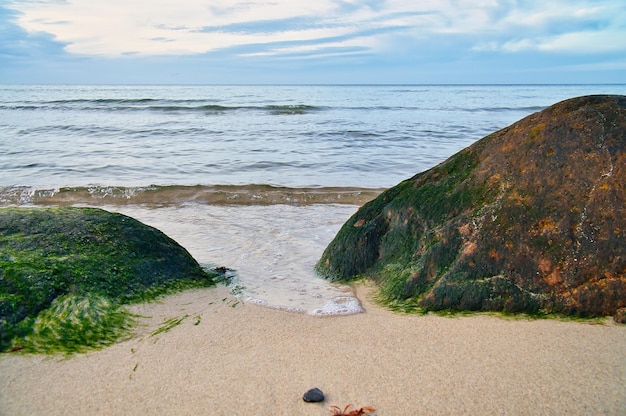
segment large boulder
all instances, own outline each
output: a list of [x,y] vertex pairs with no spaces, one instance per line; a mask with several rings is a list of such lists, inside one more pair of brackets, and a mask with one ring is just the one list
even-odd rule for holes
[[604,95],[574,98],[553,105],[482,139],[435,167],[398,184],[361,208],[343,227],[325,251],[317,266],[319,273],[330,279],[346,280],[364,275],[378,282],[384,299],[425,310],[480,310],[535,313],[542,312],[584,316],[612,315],[626,303],[626,97]]
[[48,209],[8,208],[0,209],[0,351],[8,346],[12,337],[20,334],[20,324],[29,328],[34,317],[51,306],[55,300],[71,296],[85,297],[94,296],[119,304],[151,298],[170,289],[173,285],[185,283],[189,286],[208,286],[213,284],[217,274],[203,270],[187,251],[177,243],[158,230],[126,216],[98,209],[65,207]]

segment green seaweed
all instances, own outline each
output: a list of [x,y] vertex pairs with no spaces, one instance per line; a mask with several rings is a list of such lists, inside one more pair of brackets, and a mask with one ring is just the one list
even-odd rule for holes
[[523,309],[532,313],[539,309],[539,303],[529,294],[521,291],[507,279],[484,279],[485,276],[495,276],[500,272],[493,262],[475,262],[480,265],[461,272],[457,270],[460,258],[470,258],[472,254],[463,253],[464,240],[459,231],[460,225],[480,222],[484,207],[492,203],[497,192],[484,183],[469,179],[479,160],[476,152],[467,150],[458,153],[445,162],[398,185],[364,206],[345,224],[328,247],[317,265],[317,273],[332,280],[351,280],[360,276],[368,276],[380,286],[378,300],[392,309],[422,313],[443,310],[493,310],[514,313]]
[[[27,352],[45,352],[41,346],[45,339],[59,334],[59,341],[46,351],[82,351],[84,346],[97,347],[106,344],[115,332],[106,327],[118,323],[120,329],[116,338],[125,335],[125,329],[131,318],[121,305],[153,300],[158,297],[183,290],[213,286],[223,276],[224,272],[204,270],[183,247],[158,230],[126,216],[93,208],[62,207],[58,208],[0,208],[0,352],[23,346]],[[58,305],[67,303],[74,320],[86,320],[82,324],[72,321],[74,326],[45,331],[42,325],[46,322],[59,324],[54,313],[61,313]],[[83,325],[87,334],[83,339],[76,333]],[[103,333],[96,331],[93,325],[103,325]],[[103,338],[102,344],[94,341],[101,334]],[[105,301],[111,306],[103,307]]]
[[128,337],[135,322],[135,316],[119,305],[102,296],[94,295],[83,296],[65,295],[56,299],[50,308],[43,310],[33,322],[30,333],[21,340],[25,351],[33,353],[63,353],[67,354],[84,352],[95,348],[99,348],[112,344],[121,338]]
[[[478,202],[482,202],[490,196],[483,184],[473,185],[466,180],[478,163],[478,157],[474,152],[462,151],[451,158],[446,162],[426,172],[421,173],[384,192],[377,198],[366,204],[344,224],[335,238],[326,249],[316,267],[318,273],[329,280],[348,281],[363,273],[375,274],[382,271],[385,264],[400,263],[411,264],[405,270],[414,269],[420,262],[415,253],[428,254],[429,249],[443,260],[441,268],[446,268],[455,256],[460,242],[458,235],[452,235],[442,244],[438,244],[435,236],[426,230],[439,229],[446,229],[449,222],[462,215],[468,214]],[[429,265],[431,261],[420,261],[424,265]],[[374,265],[377,270],[369,270]],[[415,239],[416,234],[423,237]],[[452,234],[459,232],[452,230]]]
[[406,310],[480,310],[533,314],[546,312],[580,317],[612,315],[624,307],[626,280],[624,276],[624,178],[623,171],[613,170],[624,151],[625,101],[621,96],[590,96],[566,100],[488,136],[436,166],[398,184],[365,205],[347,221],[324,252],[316,267],[319,274],[331,280],[349,281],[364,275],[380,286],[380,297],[394,308]]
[[163,333],[169,332],[173,328],[181,324],[185,319],[190,316],[187,314],[181,317],[177,317],[166,319],[161,325],[161,326],[151,333],[150,337]]

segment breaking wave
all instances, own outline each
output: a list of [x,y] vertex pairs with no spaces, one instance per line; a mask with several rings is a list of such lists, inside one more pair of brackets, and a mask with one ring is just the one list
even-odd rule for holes
[[209,205],[267,205],[284,204],[289,205],[336,204],[361,205],[379,195],[385,189],[379,188],[334,187],[304,188],[294,188],[252,184],[254,185],[203,185],[189,186],[177,185],[165,186],[153,185],[142,187],[94,186],[76,187],[64,187],[56,189],[39,189],[21,186],[0,187],[0,205],[42,205],[141,205],[162,207],[167,206],[178,206],[190,203]]

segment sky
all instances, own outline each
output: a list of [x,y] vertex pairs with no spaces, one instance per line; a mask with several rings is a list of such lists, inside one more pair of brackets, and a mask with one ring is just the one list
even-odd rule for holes
[[1,0],[0,5],[0,83],[139,84],[513,84],[626,83],[626,0]]

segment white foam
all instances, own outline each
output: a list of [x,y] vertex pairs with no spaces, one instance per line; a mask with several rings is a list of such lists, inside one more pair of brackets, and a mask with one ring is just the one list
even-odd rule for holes
[[363,311],[350,286],[337,284],[321,279],[315,272],[315,265],[326,247],[346,220],[353,214],[357,207],[341,205],[309,205],[300,207],[284,205],[256,206],[227,206],[190,203],[182,206],[153,209],[137,206],[115,206],[114,211],[122,212],[161,230],[185,247],[198,261],[227,267],[235,272],[229,277],[235,293],[244,301],[268,307],[320,316],[333,315],[348,315]]
[[246,302],[262,306],[269,306],[269,303],[265,300],[257,298],[252,297],[250,296],[246,296],[244,300]]
[[358,299],[352,296],[341,296],[328,300],[326,303],[321,309],[316,309],[310,312],[312,315],[317,316],[346,315],[354,314],[364,312],[364,311]]
[[285,311],[299,313],[303,313],[307,312],[304,309],[292,306],[288,306],[274,305],[270,304],[267,300],[257,298],[249,296],[247,296],[244,301],[254,304],[275,309],[283,310]]

